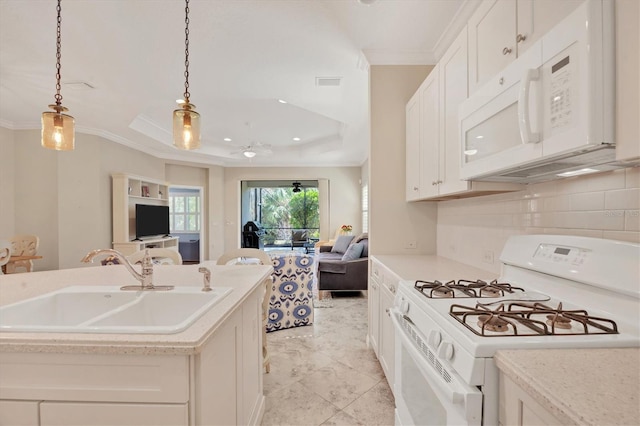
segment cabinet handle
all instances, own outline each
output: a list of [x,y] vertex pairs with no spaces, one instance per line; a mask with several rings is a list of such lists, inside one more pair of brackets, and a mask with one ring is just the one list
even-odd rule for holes
[[518,34],[516,38],[517,43],[520,43],[526,40],[526,36],[522,34]]
[[386,308],[385,311],[388,316],[390,316],[390,308]]
[[502,85],[504,84],[504,77],[500,77],[500,79],[498,81],[499,84]]
[[390,284],[389,289],[392,294],[395,294],[396,291],[395,286],[391,285]]
[[413,189],[414,191],[418,191],[420,189],[418,187],[414,186]]
[[507,47],[504,47],[502,51],[503,55],[509,55],[512,51],[512,49]]
[[441,184],[444,182],[440,180],[439,181],[438,179],[437,184]]
[[433,186],[437,185],[437,181],[432,181],[432,186]]

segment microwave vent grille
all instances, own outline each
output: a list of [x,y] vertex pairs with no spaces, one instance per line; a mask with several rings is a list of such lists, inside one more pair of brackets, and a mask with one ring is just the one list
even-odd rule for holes
[[564,170],[575,165],[574,163],[554,162],[556,163],[546,164],[535,167],[517,170],[513,172],[505,174],[501,176],[510,177],[523,178],[542,174],[551,173],[558,171]]

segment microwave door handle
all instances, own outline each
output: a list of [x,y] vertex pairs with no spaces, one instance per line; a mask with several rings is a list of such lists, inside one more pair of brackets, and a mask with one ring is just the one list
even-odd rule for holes
[[531,131],[529,103],[531,82],[539,79],[539,69],[527,69],[521,83],[518,99],[518,120],[520,133],[523,144],[539,142],[540,138],[539,133],[535,133]]

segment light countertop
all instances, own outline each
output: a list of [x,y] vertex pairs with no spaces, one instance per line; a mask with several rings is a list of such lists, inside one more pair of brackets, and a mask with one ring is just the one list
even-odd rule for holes
[[494,359],[499,369],[559,420],[561,424],[590,425],[640,425],[640,348],[609,348],[607,349],[572,349],[516,350],[497,351]]
[[464,264],[450,259],[434,255],[373,255],[372,258],[383,264],[402,279],[407,280],[434,280],[447,281],[453,279],[493,279],[498,277],[495,273]]
[[[272,267],[259,265],[249,267],[229,266],[218,266],[213,262],[204,262],[198,265],[163,265],[154,267],[154,285],[203,286],[203,274],[197,271],[200,266],[208,267],[212,273],[211,283],[213,287],[233,287],[233,291],[209,310],[184,331],[173,334],[124,334],[0,332],[0,352],[41,352],[64,353],[119,354],[178,354],[189,355],[199,353],[203,345],[217,328],[272,271]],[[121,265],[112,265],[6,275],[0,275],[0,306],[9,304],[74,285],[97,285],[108,286],[139,285],[138,281]]]

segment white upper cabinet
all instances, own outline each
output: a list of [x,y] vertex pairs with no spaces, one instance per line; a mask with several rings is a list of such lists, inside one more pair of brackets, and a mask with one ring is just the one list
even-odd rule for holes
[[407,104],[406,109],[406,201],[414,200],[419,198],[420,190],[420,119],[419,90],[410,100]]
[[585,0],[484,0],[468,21],[469,43],[469,91],[472,93],[500,71],[527,49]]
[[424,199],[438,194],[438,182],[440,178],[439,169],[441,144],[439,137],[441,120],[439,108],[440,92],[439,81],[440,67],[438,64],[432,71],[425,81],[420,87],[420,103],[421,109],[420,118],[421,140],[420,144],[421,174],[420,198]]
[[468,73],[467,60],[467,32],[465,28],[458,36],[407,104],[407,201],[444,199],[452,197],[465,197],[521,189],[520,185],[497,183],[473,182],[460,180],[461,152],[458,109],[461,103],[466,99],[468,94],[467,77]]

